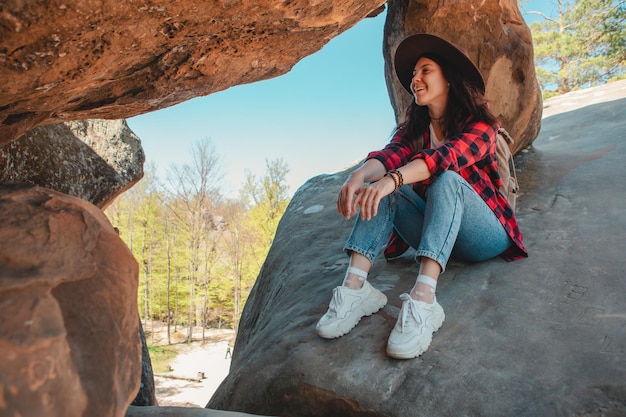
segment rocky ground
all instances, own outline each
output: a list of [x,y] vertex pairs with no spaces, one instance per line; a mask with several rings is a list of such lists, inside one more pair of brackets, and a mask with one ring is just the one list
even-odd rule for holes
[[[387,295],[389,302],[380,312],[364,319],[349,334],[335,340],[323,340],[315,333],[315,323],[328,307],[333,287],[340,283],[348,262],[342,248],[353,224],[336,215],[336,195],[349,172],[313,177],[294,194],[240,321],[236,354],[228,375],[208,403],[211,409],[294,416],[504,416],[527,417],[582,416],[626,416],[626,314],[624,301],[626,261],[626,163],[626,79],[547,100],[539,138],[515,161],[521,190],[516,213],[530,257],[510,264],[499,258],[476,264],[450,263],[438,281],[437,296],[447,318],[426,352],[416,360],[400,361],[388,358],[385,352],[388,336],[397,320],[401,305],[399,295],[412,287],[418,267],[411,257],[388,262],[378,257],[367,279]],[[293,262],[294,254],[302,254],[300,262]]]
[[[202,342],[202,335],[201,328],[196,328],[192,343],[182,343],[183,336],[180,331],[174,334],[172,338],[173,346],[179,353],[170,363],[171,372],[165,373],[155,372],[155,385],[157,401],[160,406],[204,407],[207,403],[219,385],[228,374],[231,360],[227,353],[229,345],[233,346],[236,331],[229,329],[206,329],[205,334],[205,342]],[[145,324],[147,343],[162,345],[166,344],[166,327],[148,323]]]

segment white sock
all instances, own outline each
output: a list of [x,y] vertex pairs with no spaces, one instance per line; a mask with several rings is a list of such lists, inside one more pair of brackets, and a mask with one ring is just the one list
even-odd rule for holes
[[416,282],[413,288],[410,293],[411,298],[418,301],[423,301],[427,303],[431,304],[435,302],[435,296],[437,281],[431,277],[424,275],[420,274],[417,278]]
[[346,272],[343,283],[342,285],[348,288],[353,289],[360,289],[363,285],[367,278],[368,274],[367,272],[355,267],[349,266]]

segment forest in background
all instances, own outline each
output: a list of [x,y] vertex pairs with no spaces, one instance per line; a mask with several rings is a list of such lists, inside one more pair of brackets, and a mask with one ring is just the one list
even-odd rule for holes
[[207,138],[193,145],[191,163],[170,166],[164,181],[158,179],[154,166],[148,165],[143,179],[106,209],[105,213],[135,256],[139,266],[139,280],[138,303],[141,319],[145,322],[155,320],[168,324],[167,343],[173,343],[172,333],[186,331],[187,342],[192,340],[193,327],[210,328],[237,328],[242,309],[270,248],[279,222],[289,202],[286,178],[289,168],[283,160],[266,161],[266,174],[259,179],[248,172],[244,184],[237,197],[228,197],[221,187],[223,175],[213,143]]

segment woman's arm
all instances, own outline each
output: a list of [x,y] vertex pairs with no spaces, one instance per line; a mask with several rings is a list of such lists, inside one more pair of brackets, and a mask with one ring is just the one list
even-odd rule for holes
[[[478,122],[471,125],[463,132],[447,143],[435,149],[425,149],[415,154],[414,159],[402,165],[410,149],[399,135],[394,137],[389,145],[381,151],[370,153],[368,161],[351,175],[341,189],[337,205],[339,213],[347,219],[357,212],[359,206],[362,220],[368,220],[377,215],[380,200],[395,191],[395,183],[392,177],[385,175],[387,167],[399,166],[398,170],[402,176],[404,185],[423,181],[432,177],[436,177],[446,170],[458,171],[484,158],[489,151],[495,140],[496,128],[483,122]],[[371,183],[368,187],[364,183]]]
[[356,213],[357,206],[355,196],[361,193],[366,188],[366,183],[374,182],[383,178],[386,172],[384,165],[378,159],[368,159],[363,165],[351,173],[339,192],[337,203],[337,210],[346,220]]
[[[403,137],[404,126],[400,125],[394,130],[390,141],[383,149],[369,153],[364,164],[352,173],[343,185],[338,197],[337,206],[338,211],[345,219],[349,219],[352,215],[356,214],[358,206],[361,206],[361,217],[370,219],[373,212],[377,212],[378,204],[373,208],[372,203],[372,197],[378,203],[382,197],[392,192],[395,187],[393,178],[384,176],[389,169],[403,166],[409,162],[409,158],[414,152],[413,144]],[[379,188],[384,190],[382,195],[376,197]],[[369,189],[376,184],[376,189]]]
[[[395,180],[390,176],[385,176],[385,168],[378,160],[368,160],[371,161],[377,161],[380,165],[380,170],[376,172],[380,175],[379,179],[368,186],[364,186],[355,193],[356,195],[352,204],[351,211],[345,216],[347,220],[352,214],[356,214],[357,206],[360,206],[360,215],[363,220],[368,220],[377,215],[379,203],[381,199],[395,191]],[[431,176],[426,163],[421,159],[416,159],[397,169],[401,176],[404,184],[408,184],[423,181]]]
[[404,185],[405,184],[410,184],[423,181],[431,177],[431,174],[426,163],[423,159],[415,159],[400,168],[396,170],[402,175]]

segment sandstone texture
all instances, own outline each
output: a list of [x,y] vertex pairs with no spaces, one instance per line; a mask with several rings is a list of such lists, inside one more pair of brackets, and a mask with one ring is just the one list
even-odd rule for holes
[[130,129],[124,120],[100,120],[71,121],[32,129],[18,139],[0,148],[0,183],[30,183],[84,199],[103,209],[120,194],[131,187],[143,177],[143,167],[145,156],[139,139]]
[[286,73],[301,59],[321,49],[330,39],[351,27],[384,4],[382,0],[219,0],[145,1],[89,0],[34,2],[6,0],[0,11],[0,100],[0,145],[7,143],[36,126],[72,120],[100,118],[121,119],[173,105],[192,98],[223,90],[232,86],[266,79]]
[[485,80],[487,97],[496,116],[515,139],[515,143],[510,149],[515,153],[531,144],[538,134],[541,123],[542,98],[535,74],[531,33],[524,21],[518,8],[516,0],[448,0],[444,1],[412,0],[393,0],[388,3],[383,52],[386,64],[386,79],[397,120],[402,120],[406,109],[412,98],[398,82],[393,69],[393,57],[397,46],[406,36],[416,33],[428,33],[440,36],[464,48],[481,71]]
[[[26,133],[18,139],[0,148],[0,183],[25,183],[41,186],[49,189],[81,198],[103,209],[120,194],[138,182],[143,176],[143,167],[145,156],[139,139],[130,129],[124,120],[113,120],[93,119],[65,122],[60,124],[37,127]],[[140,389],[133,403],[139,405],[156,405],[153,375],[149,356],[142,331],[140,333],[142,344],[142,372]]]
[[354,221],[345,221],[336,212],[336,196],[349,171],[315,177],[298,190],[279,226],[275,241],[245,308],[238,332],[230,373],[208,404],[208,408],[282,416],[359,416],[412,417],[505,416],[528,417],[578,416],[626,416],[626,310],[624,298],[626,182],[618,180],[626,175],[626,80],[609,85],[568,95],[553,104],[578,104],[564,113],[546,103],[553,115],[543,120],[542,132],[531,149],[515,157],[522,191],[516,208],[530,258],[510,263],[499,258],[475,265],[452,262],[439,280],[438,299],[446,313],[446,321],[434,337],[431,348],[418,359],[403,361],[388,358],[385,353],[386,341],[399,313],[399,295],[412,287],[419,268],[410,255],[390,263],[379,257],[370,274],[372,284],[385,292],[390,301],[382,311],[364,319],[350,334],[332,341],[317,337],[314,325],[327,309],[333,287],[341,283],[349,258],[341,251]]
[[84,200],[39,187],[1,185],[0,190],[0,326],[0,416],[39,416],[56,417],[85,416],[123,416],[138,390],[141,370],[141,352],[136,301],[138,266],[127,247],[100,210]]

